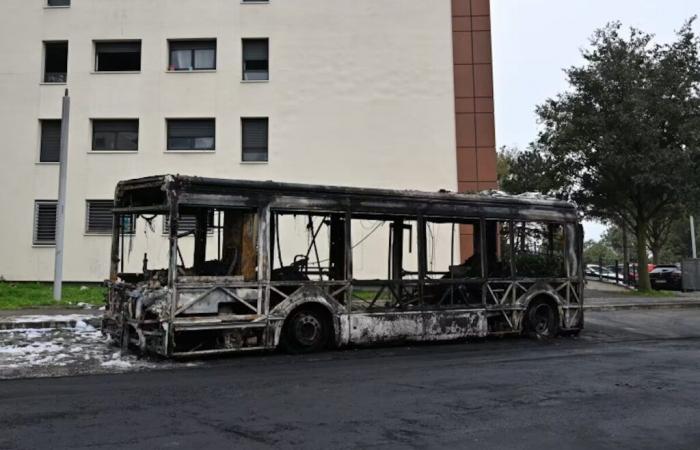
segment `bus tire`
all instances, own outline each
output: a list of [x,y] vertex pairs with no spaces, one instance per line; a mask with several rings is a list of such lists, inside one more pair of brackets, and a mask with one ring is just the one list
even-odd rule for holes
[[281,346],[285,351],[295,354],[311,353],[318,352],[326,348],[329,336],[330,326],[326,316],[317,308],[303,307],[292,312],[285,322],[282,332]]
[[559,315],[556,305],[553,301],[545,299],[535,299],[530,304],[526,313],[524,330],[526,335],[531,338],[540,340],[556,338],[559,333]]

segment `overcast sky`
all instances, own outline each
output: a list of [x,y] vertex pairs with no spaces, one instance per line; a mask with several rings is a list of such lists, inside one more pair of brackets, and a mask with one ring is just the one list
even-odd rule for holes
[[[537,127],[534,107],[566,88],[566,81],[562,69],[581,63],[580,50],[588,45],[589,39],[595,29],[603,26],[608,22],[618,20],[626,27],[633,26],[656,35],[659,41],[668,41],[674,39],[674,32],[680,28],[686,19],[694,15],[700,15],[700,0],[491,0],[492,15],[495,101],[497,145],[517,146],[523,148],[536,137]],[[597,238],[604,227],[587,224],[587,238]],[[696,23],[696,31],[700,33],[700,26]]]

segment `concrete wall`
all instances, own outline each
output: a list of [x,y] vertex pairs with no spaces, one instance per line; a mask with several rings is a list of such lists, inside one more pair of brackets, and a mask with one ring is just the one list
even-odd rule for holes
[[[0,275],[13,280],[50,280],[53,268],[53,247],[33,247],[32,238],[34,200],[56,200],[58,165],[39,163],[39,119],[60,118],[60,98],[67,87],[72,96],[65,272],[67,280],[101,280],[108,275],[110,237],[85,235],[85,200],[112,198],[117,180],[155,174],[174,173],[220,177],[427,190],[458,189],[451,0],[273,0],[268,4],[243,4],[237,0],[73,0],[71,8],[45,8],[42,0],[4,0],[0,26],[0,53],[3,63],[0,73],[0,126],[3,135],[0,200]],[[216,117],[216,150],[212,152],[167,153],[165,119],[177,117]],[[168,73],[168,38],[217,38],[217,71],[205,73]],[[91,153],[91,122],[95,118],[140,118],[139,152],[132,153]],[[95,74],[93,40],[142,39],[142,69],[140,73]],[[241,163],[240,117],[270,117],[269,164]],[[270,82],[241,83],[241,38],[270,38]],[[69,40],[68,80],[66,85],[42,85],[42,41]]]

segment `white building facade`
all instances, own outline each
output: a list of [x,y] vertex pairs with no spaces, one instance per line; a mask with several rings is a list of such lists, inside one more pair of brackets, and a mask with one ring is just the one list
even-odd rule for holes
[[0,201],[0,275],[8,280],[49,280],[53,277],[52,208],[58,189],[57,137],[63,92],[68,88],[72,105],[70,117],[64,275],[70,281],[98,281],[108,276],[110,235],[101,216],[119,180],[166,173],[321,184],[434,190],[459,188],[459,110],[453,39],[455,18],[467,17],[485,2],[467,2],[469,12],[449,0],[116,0],[3,0],[0,22],[0,126],[3,132]]

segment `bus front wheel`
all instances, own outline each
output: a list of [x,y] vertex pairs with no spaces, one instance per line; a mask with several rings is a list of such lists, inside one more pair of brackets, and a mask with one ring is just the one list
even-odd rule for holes
[[537,299],[531,303],[526,313],[525,320],[525,332],[527,336],[537,339],[550,339],[556,337],[559,332],[559,322],[557,308],[552,302],[542,299]]
[[285,323],[282,334],[282,346],[285,351],[292,353],[311,353],[323,350],[328,342],[329,328],[326,318],[321,312],[316,309],[308,308],[303,308],[292,313]]

